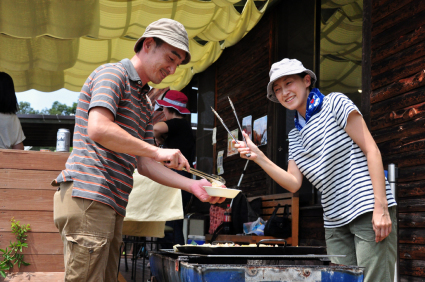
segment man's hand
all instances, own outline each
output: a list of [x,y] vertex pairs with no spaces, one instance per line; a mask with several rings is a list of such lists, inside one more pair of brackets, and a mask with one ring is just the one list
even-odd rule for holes
[[193,185],[191,185],[191,190],[190,192],[196,196],[200,201],[204,202],[208,202],[212,204],[224,202],[226,198],[222,197],[210,197],[203,186],[212,186],[210,182],[204,179],[200,179],[202,180],[195,181]]
[[180,151],[181,150],[175,149],[165,149],[159,148],[157,151],[155,158],[155,161],[163,163],[166,167],[171,168],[178,170],[182,170],[184,167],[188,171],[190,171],[190,166],[187,160]]

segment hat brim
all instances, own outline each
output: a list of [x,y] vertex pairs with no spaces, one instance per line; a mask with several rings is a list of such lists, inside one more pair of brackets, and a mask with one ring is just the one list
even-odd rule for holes
[[173,108],[179,112],[181,114],[190,114],[191,112],[186,108],[177,106],[169,103],[163,100],[157,100],[156,103],[157,106],[158,104],[158,109],[155,105],[155,109],[156,111],[160,111],[163,110],[159,108],[165,107],[169,108],[169,107]]
[[181,65],[184,65],[190,62],[191,58],[191,55],[189,51],[184,45],[177,41],[172,40],[169,38],[164,36],[158,35],[154,35],[156,36],[143,37],[143,36],[139,38],[134,46],[134,52],[136,52],[141,49],[141,46],[140,45],[145,38],[154,37],[158,38],[162,40],[168,44],[185,52],[186,54],[186,58],[182,61]]
[[[288,73],[283,73],[268,83],[267,90],[267,98],[272,101],[276,103],[280,103],[275,94],[273,90],[273,86],[274,82],[283,77],[286,76],[297,74],[300,74],[300,72],[286,72]],[[312,80],[311,82],[311,86],[312,86],[316,83],[317,79],[317,78],[314,72],[308,69],[306,69],[301,72],[301,73],[305,73],[309,74]]]

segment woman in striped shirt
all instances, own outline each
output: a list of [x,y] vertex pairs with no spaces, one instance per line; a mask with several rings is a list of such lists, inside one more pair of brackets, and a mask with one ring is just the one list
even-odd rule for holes
[[[321,202],[324,212],[324,224],[328,255],[345,255],[345,257],[331,257],[333,263],[365,267],[365,281],[393,281],[396,256],[396,203],[388,182],[385,178],[380,152],[367,127],[358,108],[344,94],[335,92],[325,96],[316,88],[312,88],[316,80],[315,74],[306,68],[297,59],[285,59],[272,65],[270,72],[270,81],[267,88],[267,96],[271,101],[282,104],[287,110],[296,110],[294,119],[296,127],[289,132],[289,146],[288,169],[284,170],[272,162],[249,140],[248,136],[244,133],[248,143],[247,148],[242,141],[235,145],[242,157],[252,160],[262,167],[268,175],[284,188],[293,193],[299,190],[304,175],[322,194]],[[251,157],[245,157],[249,152]]]

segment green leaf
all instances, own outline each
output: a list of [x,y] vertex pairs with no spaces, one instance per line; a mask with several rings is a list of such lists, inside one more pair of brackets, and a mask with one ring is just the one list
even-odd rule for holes
[[6,278],[6,273],[4,271],[0,270],[0,273],[3,278]]

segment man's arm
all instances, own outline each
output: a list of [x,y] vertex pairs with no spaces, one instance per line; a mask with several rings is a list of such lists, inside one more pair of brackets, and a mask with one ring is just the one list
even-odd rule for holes
[[22,141],[21,143],[19,143],[15,145],[14,145],[10,148],[14,149],[19,150],[24,150],[24,146]]
[[106,108],[100,107],[90,109],[88,121],[88,136],[94,141],[111,150],[116,152],[151,158],[158,162],[163,162],[168,167],[180,170],[184,167],[188,170],[190,170],[190,165],[186,159],[178,149],[161,149],[149,144],[146,142],[132,136],[118,125],[114,121],[114,117],[111,111]]
[[211,186],[211,183],[204,179],[196,180],[190,179],[179,174],[165,167],[159,163],[150,158],[144,157],[138,157],[138,171],[140,174],[145,176],[160,184],[184,190],[193,194],[199,199],[203,202],[209,202],[213,204],[219,202],[219,203],[223,202],[226,198],[213,197],[209,196],[203,186]]

